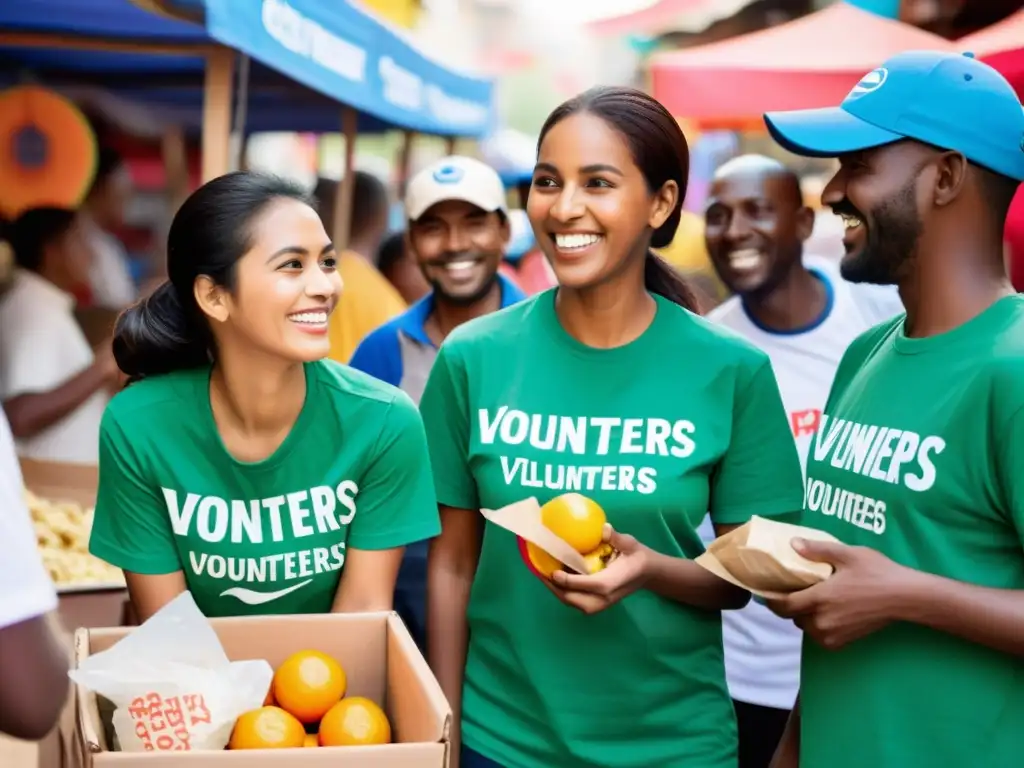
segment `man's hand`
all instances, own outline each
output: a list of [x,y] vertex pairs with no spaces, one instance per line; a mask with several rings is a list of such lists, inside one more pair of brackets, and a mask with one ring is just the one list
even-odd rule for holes
[[644,586],[648,577],[648,566],[650,551],[633,536],[616,532],[610,525],[606,525],[604,538],[619,554],[603,571],[590,575],[571,574],[563,571],[555,572],[548,586],[563,602],[588,614],[594,614],[611,606]]
[[872,548],[835,543],[793,539],[793,548],[807,559],[832,564],[835,571],[827,580],[806,589],[768,601],[767,606],[779,616],[790,618],[813,639],[826,649],[837,649],[886,626],[896,618],[896,597],[913,571],[897,564]]

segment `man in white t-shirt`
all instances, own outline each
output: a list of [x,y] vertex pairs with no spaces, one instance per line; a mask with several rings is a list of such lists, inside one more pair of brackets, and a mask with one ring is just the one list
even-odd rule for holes
[[25,212],[6,230],[18,267],[12,281],[0,297],[0,402],[16,437],[18,453],[25,458],[87,464],[98,463],[99,425],[112,388],[116,386],[120,376],[108,341],[95,355],[74,316],[75,300],[71,292],[85,281],[90,256],[75,212],[51,208],[39,208]]
[[[712,183],[705,214],[705,239],[715,271],[735,295],[708,314],[709,319],[735,330],[769,354],[803,466],[841,357],[851,341],[865,330],[903,311],[898,294],[893,288],[848,283],[841,278],[835,261],[803,255],[803,248],[814,227],[814,212],[804,206],[798,177],[781,163],[767,157],[748,155],[731,160],[719,168]],[[722,614],[728,685],[736,707],[739,734],[740,768],[767,768],[784,729],[799,687],[801,632],[789,621],[780,619],[755,600],[743,609]],[[707,542],[715,535],[706,522],[701,532]]]
[[40,558],[30,517],[24,502],[22,479],[7,419],[0,413],[0,732],[22,739],[38,740],[44,737],[57,722],[68,692],[69,653],[47,623],[46,615],[57,608],[57,597],[54,586]]

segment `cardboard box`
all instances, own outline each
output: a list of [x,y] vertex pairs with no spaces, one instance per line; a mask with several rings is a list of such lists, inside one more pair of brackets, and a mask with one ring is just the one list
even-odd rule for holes
[[[391,722],[393,743],[385,746],[265,750],[123,753],[108,751],[111,738],[111,704],[76,686],[78,749],[83,768],[228,768],[235,765],[256,768],[288,768],[292,766],[324,768],[448,768],[451,709],[418,648],[395,612],[379,613],[244,617],[209,620],[230,660],[266,659],[275,669],[292,653],[309,647],[333,655],[345,669],[348,682],[347,695],[365,696],[382,705]],[[76,666],[88,655],[106,650],[133,630],[126,628],[78,630],[75,637]]]
[[[123,583],[58,586],[59,607],[58,611],[64,626],[73,631],[81,627],[99,627],[122,626],[129,620],[128,593]],[[95,505],[98,482],[98,466],[40,461],[22,458],[20,462],[25,487],[41,498],[55,502],[71,502],[84,507],[91,507]]]
[[98,483],[98,467],[94,465],[74,464],[43,461],[21,458],[19,462],[25,486],[39,497],[54,501],[66,501],[89,507],[95,505]]

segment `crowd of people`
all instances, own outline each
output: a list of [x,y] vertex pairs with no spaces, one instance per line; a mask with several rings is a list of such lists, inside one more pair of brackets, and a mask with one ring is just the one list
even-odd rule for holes
[[[111,342],[95,358],[75,327],[70,292],[90,274],[76,243],[104,221],[99,213],[36,210],[12,230],[19,275],[0,303],[0,399],[22,454],[74,445],[69,461],[96,459],[100,477],[90,551],[123,571],[140,622],[187,589],[207,617],[396,610],[422,648],[454,712],[452,765],[464,768],[621,768],[657,765],[697,768],[1012,768],[1024,746],[1024,514],[1024,301],[1008,281],[1002,224],[1024,174],[1024,109],[1005,78],[970,56],[916,51],[893,57],[835,108],[765,115],[771,137],[794,155],[839,159],[821,200],[844,220],[840,262],[809,248],[814,222],[795,173],[775,158],[743,154],[717,168],[704,214],[704,246],[729,298],[707,312],[694,288],[657,253],[672,244],[683,215],[690,156],[678,122],[657,101],[632,88],[596,87],[558,106],[541,128],[526,212],[554,286],[525,292],[504,259],[511,232],[506,192],[496,171],[470,157],[444,157],[408,180],[403,235],[387,236],[387,191],[370,175],[357,175],[352,239],[342,254],[330,242],[336,187],[321,181],[315,198],[293,182],[252,172],[229,173],[198,188],[178,210],[167,236],[167,280],[122,312]],[[66,658],[45,616],[56,604],[53,587],[35,558],[13,443],[0,431],[0,731],[36,739],[51,727],[64,701]],[[620,554],[603,572],[539,578],[525,567],[516,537],[479,514],[534,496],[543,502],[569,490],[594,498],[608,514],[607,540]],[[694,563],[707,544],[757,515],[825,530],[837,543],[792,540],[798,554],[833,566],[833,575],[813,587],[763,601]],[[42,337],[18,318],[42,301],[54,305],[53,336]],[[22,377],[20,361],[51,357],[36,378]],[[79,419],[94,423],[94,445],[76,437]]]

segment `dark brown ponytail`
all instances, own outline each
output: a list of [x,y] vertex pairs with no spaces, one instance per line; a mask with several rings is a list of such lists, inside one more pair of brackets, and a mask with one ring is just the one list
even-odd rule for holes
[[687,282],[672,266],[652,251],[648,251],[645,261],[644,270],[644,283],[647,290],[651,293],[659,295],[692,312],[698,314],[702,314],[702,309],[696,295]]

